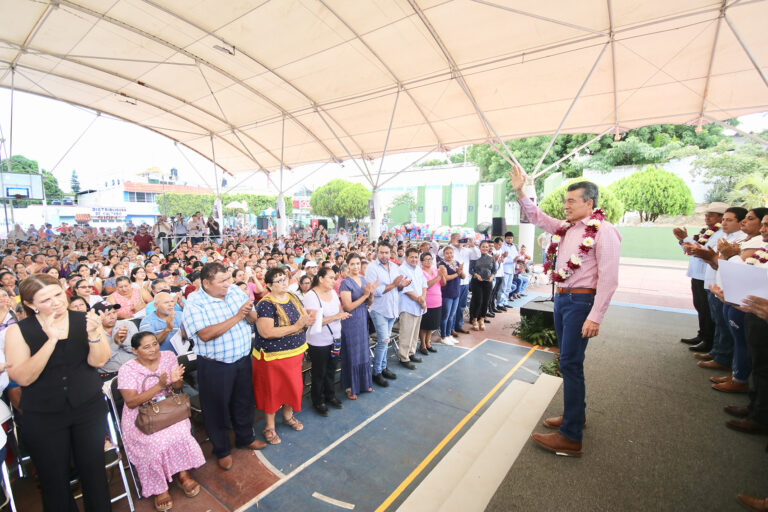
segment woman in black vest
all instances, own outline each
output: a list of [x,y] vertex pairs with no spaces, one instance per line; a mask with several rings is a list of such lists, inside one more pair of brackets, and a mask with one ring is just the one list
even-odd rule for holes
[[6,336],[6,352],[9,376],[22,387],[21,408],[24,412],[23,437],[37,470],[42,490],[44,512],[78,511],[70,487],[70,468],[72,459],[82,485],[85,510],[97,512],[110,510],[110,498],[104,464],[104,441],[106,433],[105,403],[96,369],[104,365],[110,357],[110,348],[99,317],[93,310],[87,314],[67,310],[67,297],[58,280],[47,274],[35,274],[23,280],[18,288],[27,318],[9,327]]

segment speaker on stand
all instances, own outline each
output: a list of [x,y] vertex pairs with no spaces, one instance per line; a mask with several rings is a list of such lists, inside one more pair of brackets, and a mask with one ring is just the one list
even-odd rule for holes
[[506,224],[506,219],[503,217],[492,217],[492,236],[495,237],[499,236],[503,237],[507,229]]

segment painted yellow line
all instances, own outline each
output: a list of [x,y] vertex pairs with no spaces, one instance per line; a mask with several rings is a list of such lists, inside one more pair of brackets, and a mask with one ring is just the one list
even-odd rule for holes
[[508,380],[537,349],[534,345],[528,352],[482,399],[440,442],[384,501],[374,512],[382,512],[386,510],[413,481],[456,435],[464,426],[479,410],[504,384]]

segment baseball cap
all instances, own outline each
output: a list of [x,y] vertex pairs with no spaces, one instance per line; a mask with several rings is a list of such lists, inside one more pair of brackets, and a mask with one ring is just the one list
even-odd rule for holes
[[93,305],[92,309],[98,313],[105,312],[111,310],[116,310],[121,308],[121,304],[112,304],[107,301],[103,301]]

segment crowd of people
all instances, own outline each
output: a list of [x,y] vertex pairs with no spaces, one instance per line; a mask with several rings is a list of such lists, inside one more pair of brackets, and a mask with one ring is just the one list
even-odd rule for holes
[[[281,443],[279,429],[302,430],[303,365],[311,363],[311,406],[321,417],[345,406],[340,397],[353,401],[398,377],[388,366],[387,351],[394,344],[399,366],[411,372],[441,344],[453,345],[472,330],[478,331],[525,293],[532,260],[523,247],[516,247],[513,232],[491,240],[466,239],[456,233],[444,247],[432,240],[417,241],[390,232],[371,243],[364,229],[342,230],[330,235],[324,228],[292,230],[285,238],[219,229],[215,220],[196,215],[187,221],[159,218],[156,224],[109,229],[80,226],[24,230],[17,224],[4,244],[0,271],[0,340],[7,362],[0,361],[0,385],[6,389],[23,440],[39,473],[44,510],[76,510],[69,488],[70,465],[81,475],[85,510],[108,510],[109,498],[102,454],[106,432],[103,384],[115,382],[124,403],[121,424],[126,453],[136,469],[144,497],[153,497],[156,510],[169,510],[173,505],[167,486],[175,477],[187,496],[195,496],[201,488],[188,472],[206,462],[186,420],[149,435],[135,426],[139,406],[191,385],[199,395],[204,427],[221,470],[233,467],[231,430],[236,448],[257,449]],[[261,436],[254,432],[255,409],[263,410],[266,420]],[[197,362],[186,370],[177,357],[192,354]],[[341,396],[335,390],[335,373],[340,367]]]
[[[736,431],[751,434],[768,434],[768,346],[765,341],[768,334],[768,299],[749,295],[741,303],[727,302],[723,289],[731,285],[719,270],[723,262],[768,268],[768,208],[744,209],[716,201],[708,206],[705,216],[706,226],[692,236],[683,228],[675,228],[673,233],[685,254],[690,256],[688,268],[694,305],[698,316],[698,332],[694,337],[681,339],[693,353],[699,367],[728,373],[710,377],[712,389],[720,392],[747,395],[745,401],[724,407],[724,412],[734,418],[725,421],[725,426]],[[768,510],[768,499],[739,494],[738,500],[752,510]]]

